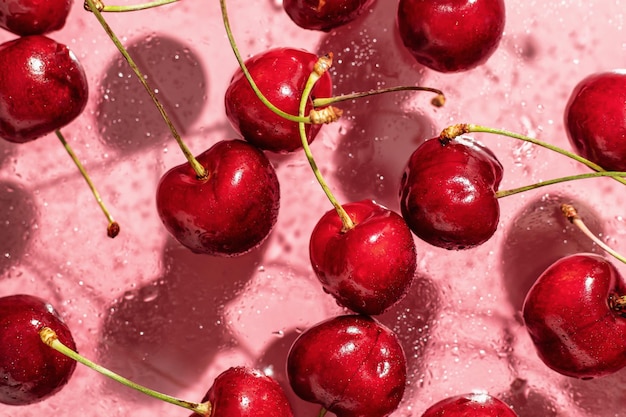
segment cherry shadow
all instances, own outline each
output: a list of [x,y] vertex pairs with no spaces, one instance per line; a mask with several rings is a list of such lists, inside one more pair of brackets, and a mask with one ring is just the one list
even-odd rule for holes
[[574,205],[582,219],[595,234],[603,233],[602,221],[600,216],[584,202],[565,195],[551,195],[546,197],[540,197],[530,202],[515,215],[507,231],[501,257],[502,267],[502,274],[509,301],[516,311],[521,311],[527,292],[544,270],[554,262],[565,256],[581,252],[596,252],[595,244],[575,226],[570,223],[561,212],[561,204],[565,203]]
[[[226,304],[238,296],[259,265],[263,253],[258,250],[239,257],[225,258],[194,254],[172,240],[166,247],[162,255],[163,273],[158,279],[126,292],[108,307],[100,337],[100,361],[108,368],[119,371],[134,381],[162,392],[173,394],[194,385],[202,376],[219,351],[237,343],[224,323],[223,311]],[[132,396],[133,401],[143,401],[146,397],[111,382],[108,389],[119,390],[118,395]]]
[[[143,73],[147,76],[147,80],[153,89],[158,90],[158,97],[180,134],[184,136],[188,128],[197,120],[205,105],[208,92],[206,75],[199,56],[187,45],[166,35],[159,34],[146,37],[131,44],[127,48],[129,53]],[[140,151],[145,148],[151,147],[170,136],[170,131],[147,93],[122,56],[118,54],[105,71],[102,77],[100,97],[97,107],[96,117],[101,139],[106,145],[126,153]]]
[[562,388],[570,394],[573,401],[579,409],[584,410],[584,414],[599,417],[609,417],[622,414],[624,406],[626,403],[626,370],[622,369],[616,373],[599,378],[588,380],[583,380],[571,378],[567,378],[567,384]]
[[496,397],[511,406],[516,413],[518,417],[534,417],[538,416],[547,417],[555,417],[558,415],[557,410],[557,405],[548,397],[527,383],[528,381],[518,378],[513,381],[509,389],[505,392],[496,395]]
[[18,183],[8,180],[1,180],[0,186],[0,277],[12,266],[20,263],[22,256],[26,250],[35,233],[34,227],[37,222],[39,217],[34,199],[31,192]]
[[18,145],[9,142],[4,140],[0,140],[0,168],[4,166],[11,158],[15,153],[16,148]]

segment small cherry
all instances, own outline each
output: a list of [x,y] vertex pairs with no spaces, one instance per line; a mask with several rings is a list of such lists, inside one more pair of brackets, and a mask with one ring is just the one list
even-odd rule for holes
[[371,7],[375,0],[284,0],[283,5],[284,9],[291,19],[299,26],[306,29],[324,31],[328,31],[351,22]]
[[312,266],[325,291],[333,295],[340,304],[358,313],[372,315],[381,314],[403,297],[412,283],[416,267],[416,251],[412,233],[400,215],[371,200],[364,200],[356,203],[344,204],[343,208],[354,223],[354,227],[346,230],[336,210],[329,210],[319,221],[311,234],[309,250]]
[[496,193],[503,174],[503,167],[492,152],[481,144],[467,137],[459,136],[451,140],[442,140],[435,138],[426,141],[416,149],[409,159],[401,181],[400,194],[400,202],[402,215],[415,235],[427,242],[438,247],[455,250],[471,248],[486,242],[495,232],[498,224],[500,211]]
[[517,417],[517,414],[504,402],[490,395],[482,393],[473,393],[450,397],[440,401],[428,408],[421,417]]
[[0,403],[11,405],[25,405],[41,401],[56,393],[66,385],[74,371],[76,362],[42,344],[38,332],[44,327],[53,328],[65,345],[76,349],[70,330],[52,306],[38,297],[20,294],[7,296],[0,298]]
[[63,28],[73,3],[73,0],[5,0],[0,3],[0,27],[20,36],[37,35],[43,34]]
[[623,314],[626,303],[626,282],[614,266],[602,256],[586,253],[567,256],[560,259],[547,268],[540,276],[527,294],[523,307],[524,322],[539,356],[548,367],[564,375],[584,379],[596,378],[613,373],[626,366],[626,319]]
[[503,0],[400,0],[398,8],[397,20],[400,36],[404,45],[420,64],[440,72],[455,72],[469,70],[485,62],[496,50],[502,37],[505,24],[505,6]]
[[171,169],[163,175],[158,185],[156,196],[157,210],[167,230],[182,244],[196,253],[224,256],[234,256],[243,254],[258,246],[266,239],[276,222],[278,214],[280,197],[279,183],[274,168],[262,151],[242,140],[220,141],[195,158],[206,171],[206,178],[200,178],[188,162]]
[[11,142],[22,143],[31,141],[54,131],[69,123],[82,113],[88,99],[88,83],[82,67],[76,57],[68,47],[44,36],[36,35],[16,39],[0,44],[0,137]]
[[405,389],[407,373],[406,362],[403,350],[394,333],[374,319],[364,315],[347,315],[332,318],[317,324],[303,332],[296,340],[289,351],[287,362],[287,371],[290,384],[295,393],[303,400],[319,404],[339,417],[386,417],[397,408],[402,398]]
[[565,110],[564,121],[569,140],[578,154],[596,163],[606,170],[621,171],[626,171],[626,105],[626,70],[616,70],[608,72],[597,73],[589,76],[578,83],[572,92]]

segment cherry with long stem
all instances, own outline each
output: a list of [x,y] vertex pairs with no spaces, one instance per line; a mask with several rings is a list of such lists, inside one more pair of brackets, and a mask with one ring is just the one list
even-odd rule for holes
[[[130,12],[148,9],[158,7],[176,2],[180,0],[157,0],[145,3],[138,4],[132,5],[114,6],[110,6],[106,5],[100,0],[95,0],[94,3],[95,7],[101,12],[111,12],[113,13]],[[90,6],[86,0],[83,7],[88,11],[92,10]]]

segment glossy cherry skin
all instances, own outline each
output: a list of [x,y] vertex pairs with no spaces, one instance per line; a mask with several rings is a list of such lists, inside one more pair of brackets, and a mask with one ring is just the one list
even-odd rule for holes
[[9,405],[25,405],[38,402],[56,393],[65,386],[75,369],[76,362],[57,352],[42,342],[38,331],[45,326],[55,331],[60,341],[71,349],[77,350],[69,329],[51,305],[38,297],[20,294],[0,298],[0,402]]
[[415,235],[427,242],[438,247],[455,250],[471,248],[486,242],[496,231],[499,219],[500,210],[496,195],[503,173],[503,167],[492,152],[481,144],[467,137],[459,137],[444,144],[437,138],[428,140],[418,147],[410,157],[401,181],[400,194],[400,203],[402,215]]
[[182,244],[194,252],[222,256],[234,256],[243,254],[259,246],[267,237],[276,223],[280,201],[279,183],[273,166],[262,151],[242,140],[220,141],[195,158],[208,171],[208,178],[200,180],[188,162],[173,168],[163,175],[157,187],[156,200],[158,213],[168,231]]
[[283,0],[283,6],[286,12],[293,21],[299,26],[306,29],[323,31],[327,32],[335,28],[348,23],[354,20],[365,11],[369,9],[375,0]]
[[328,319],[309,328],[296,339],[289,352],[287,362],[287,371],[290,384],[295,393],[303,400],[319,404],[339,417],[386,417],[395,410],[402,398],[405,389],[407,369],[403,350],[394,333],[371,317],[360,315],[347,315]]
[[583,253],[562,258],[547,268],[538,279],[528,293],[523,306],[523,315],[526,327],[540,357],[547,366],[564,375],[585,379],[598,377],[616,372],[626,365],[626,318],[611,307],[611,297],[626,295],[626,282],[611,263],[599,255]]
[[[205,417],[293,417],[293,412],[286,396],[281,386],[272,378],[257,370],[245,367],[233,367],[225,371],[218,376],[201,402],[209,401],[211,405],[211,412]],[[194,412],[190,417],[197,416]]]
[[4,0],[0,2],[0,27],[20,36],[35,35],[43,34],[61,29],[65,24],[68,15],[71,9],[73,2],[72,0]]
[[348,308],[357,313],[372,315],[381,314],[404,296],[412,283],[416,267],[416,251],[412,233],[401,216],[371,200],[342,205],[355,224],[354,228],[344,232],[342,223],[335,209],[328,211],[319,221],[312,232],[309,248],[310,257],[313,268],[325,291],[333,295],[339,304]]
[[593,74],[582,80],[574,89],[566,106],[564,117],[564,121],[569,140],[578,154],[596,163],[606,170],[626,171],[626,105],[626,71],[621,69],[616,71]]
[[496,50],[502,37],[505,25],[505,6],[503,0],[400,0],[397,15],[397,24],[400,36],[404,45],[420,64],[440,72],[457,72],[472,69],[485,62]]
[[440,401],[427,409],[421,417],[517,417],[517,415],[507,404],[500,400],[487,394],[476,393],[450,397]]
[[76,57],[66,46],[44,36],[28,36],[0,44],[0,137],[11,142],[21,143],[34,140],[64,126],[81,114],[88,100],[88,83],[82,67]]
[[[298,124],[275,114],[260,101],[250,86],[242,71],[239,68],[233,77],[225,95],[225,108],[227,116],[233,127],[247,141],[262,149],[278,153],[287,153],[302,148],[302,143],[298,130]],[[259,89],[268,100],[281,110],[293,115],[297,115],[303,89],[318,57],[313,54],[303,50],[288,48],[275,48],[254,56],[246,61],[247,68]],[[312,110],[312,99],[332,96],[332,81],[327,71],[314,86],[305,114]],[[311,143],[321,128],[319,124],[306,124],[307,141]]]

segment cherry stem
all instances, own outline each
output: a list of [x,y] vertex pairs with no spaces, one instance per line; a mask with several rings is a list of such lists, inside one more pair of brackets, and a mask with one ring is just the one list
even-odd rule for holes
[[319,412],[318,417],[324,417],[327,413],[328,410],[326,408],[322,407]]
[[626,258],[625,258],[617,252],[611,248],[594,234],[589,229],[580,217],[577,211],[573,205],[567,204],[562,204],[561,209],[566,218],[573,224],[579,228],[584,234],[600,247],[612,256],[621,262],[626,264]]
[[626,296],[620,296],[616,294],[611,294],[609,298],[609,305],[611,309],[621,314],[622,317],[626,317]]
[[[440,140],[445,141],[451,140],[458,136],[468,133],[487,133],[505,136],[510,138],[517,139],[537,145],[561,154],[583,164],[593,170],[599,172],[607,172],[603,168],[589,160],[569,151],[539,140],[531,138],[527,136],[501,129],[492,128],[484,126],[472,124],[457,124],[444,129],[439,136]],[[626,179],[616,176],[615,175],[614,179],[619,182],[626,185]]]
[[[106,5],[100,0],[94,0],[94,4],[97,9],[101,12],[129,12],[143,10],[147,9],[161,6],[173,3],[179,0],[157,0],[150,2],[139,4],[134,5],[114,6],[110,6]],[[86,0],[85,2],[85,9],[88,11],[92,11]]]
[[[344,232],[353,228],[354,224],[352,220],[331,191],[323,177],[315,161],[309,146],[304,122],[299,122],[299,132],[304,152],[316,178],[330,202],[334,207],[342,222]],[[299,115],[304,115],[309,98],[310,93],[315,84],[324,73],[329,69],[332,64],[332,55],[326,55],[318,59],[304,87],[299,107]],[[331,112],[330,118],[339,117],[336,113],[341,113],[338,109],[334,109],[332,106],[318,111],[312,109],[311,114]],[[324,116],[312,116],[312,118],[324,118]]]
[[503,190],[496,192],[496,198],[500,198],[528,191],[545,186],[551,185],[564,182],[572,181],[589,178],[607,177],[616,178],[621,178],[626,177],[626,172],[603,171],[599,172],[587,173],[562,177],[544,181],[541,181],[537,183],[508,190]]
[[120,233],[120,226],[113,218],[106,207],[99,193],[90,178],[86,170],[70,146],[65,139],[61,131],[57,129],[55,132],[58,138],[84,178],[88,185],[92,193],[108,221],[107,234],[110,238],[114,238]]
[[93,362],[79,354],[62,343],[59,339],[55,331],[48,327],[44,327],[38,332],[43,343],[60,353],[90,368],[95,371],[139,392],[168,403],[173,404],[194,412],[203,416],[208,416],[211,412],[211,402],[197,403],[185,401],[150,389],[133,382]]
[[85,0],[86,4],[99,21],[105,31],[129,65],[151,98],[186,158],[196,173],[197,179],[207,179],[208,173],[204,167],[198,162],[182,139],[155,93],[148,83],[146,77],[140,70],[134,61],[106,21],[94,3],[94,0]]
[[339,102],[387,93],[405,91],[423,91],[435,93],[437,96],[431,100],[431,104],[436,107],[442,107],[445,103],[445,95],[441,90],[429,87],[415,86],[399,86],[394,87],[355,93],[345,94],[338,96],[326,98],[317,98],[313,100],[313,107],[322,107]]

